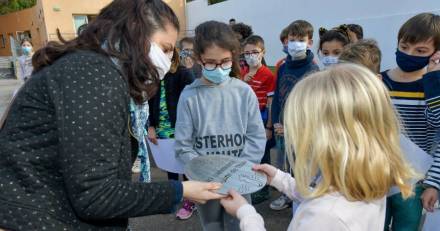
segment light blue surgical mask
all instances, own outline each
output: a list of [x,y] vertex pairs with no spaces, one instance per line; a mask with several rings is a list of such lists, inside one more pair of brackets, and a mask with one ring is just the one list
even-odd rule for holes
[[288,44],[288,52],[293,59],[295,60],[299,58],[300,59],[302,59],[305,55],[306,57],[307,48],[307,44],[306,42],[294,41],[289,41]]
[[24,55],[28,55],[32,52],[32,48],[31,47],[27,47],[23,46],[22,49],[22,51]]
[[206,70],[204,67],[201,74],[209,81],[215,84],[220,84],[224,82],[229,79],[230,79],[230,77],[229,75],[232,69],[231,68],[224,70],[220,67],[215,68],[217,69],[211,70]]
[[339,57],[335,56],[323,56],[320,58],[322,63],[325,67],[328,67],[332,65],[338,64],[339,60]]

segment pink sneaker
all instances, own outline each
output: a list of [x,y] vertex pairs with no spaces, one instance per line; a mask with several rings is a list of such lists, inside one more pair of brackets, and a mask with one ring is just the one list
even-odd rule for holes
[[190,218],[195,210],[196,210],[195,204],[187,200],[184,200],[182,208],[176,213],[176,217],[181,220],[186,220]]

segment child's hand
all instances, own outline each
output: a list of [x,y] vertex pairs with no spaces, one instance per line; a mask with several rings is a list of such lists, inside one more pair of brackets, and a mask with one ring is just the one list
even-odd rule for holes
[[189,200],[200,204],[204,204],[208,201],[211,200],[215,200],[227,197],[225,196],[214,192],[219,189],[223,186],[219,183],[209,183],[193,181],[184,181],[183,183],[182,181],[183,189],[183,197]]
[[430,61],[428,65],[428,72],[439,71],[440,71],[440,51],[438,51],[431,56]]
[[268,140],[272,139],[272,131],[268,129],[264,130],[266,131],[266,139]]
[[257,165],[253,166],[253,170],[256,171],[260,172],[266,175],[267,177],[267,184],[270,184],[275,176],[277,172],[278,169],[271,165],[267,164],[263,164],[261,165]]
[[434,212],[434,206],[436,202],[438,199],[438,190],[434,188],[430,187],[426,189],[425,190],[421,197],[423,206],[425,210],[426,210],[429,212]]
[[245,75],[244,80],[246,82],[250,81],[253,77],[254,77],[255,73],[250,73],[249,71],[249,73]]
[[220,200],[221,205],[223,206],[226,212],[232,216],[236,217],[238,209],[244,205],[248,204],[247,200],[233,189],[232,188],[229,192],[229,196]]
[[283,135],[284,133],[284,129],[282,124],[278,123],[277,123],[275,124],[274,125],[274,130],[276,135]]
[[149,127],[148,130],[148,137],[149,141],[156,145],[158,145],[157,137],[156,132],[154,127]]

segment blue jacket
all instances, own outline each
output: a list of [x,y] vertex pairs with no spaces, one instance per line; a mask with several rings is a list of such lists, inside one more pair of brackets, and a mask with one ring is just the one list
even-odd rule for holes
[[281,117],[283,112],[285,102],[290,92],[298,81],[305,76],[315,71],[319,71],[319,67],[313,63],[314,54],[308,49],[306,58],[301,60],[293,60],[289,54],[285,63],[281,65],[278,71],[278,76],[276,84],[276,88],[275,93],[272,104],[272,119],[274,124],[283,121]]

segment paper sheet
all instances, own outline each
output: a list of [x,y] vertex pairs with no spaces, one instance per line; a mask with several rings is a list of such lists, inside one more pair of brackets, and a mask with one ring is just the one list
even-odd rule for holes
[[[403,135],[400,135],[400,144],[405,158],[415,170],[419,173],[423,175],[428,171],[431,166],[433,162],[433,160],[432,156],[428,154],[419,147],[408,138]],[[388,195],[389,196],[396,194],[400,192],[398,188],[396,187],[392,187],[389,192]],[[419,180],[415,178],[414,183],[415,183]]]
[[184,168],[182,163],[176,159],[174,147],[175,141],[174,139],[158,139],[158,145],[156,145],[148,141],[149,146],[152,153],[152,155],[156,164],[159,168],[168,172],[183,174],[184,172]]

